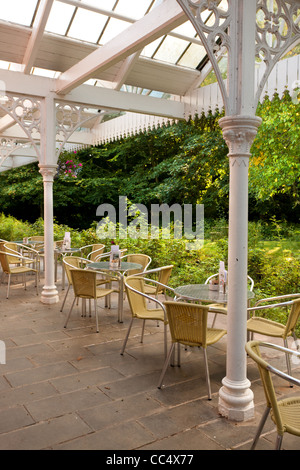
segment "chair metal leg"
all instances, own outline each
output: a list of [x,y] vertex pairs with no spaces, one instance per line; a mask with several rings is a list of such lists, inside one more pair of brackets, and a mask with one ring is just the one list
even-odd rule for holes
[[175,343],[172,343],[168,354],[165,361],[161,374],[158,385],[159,390],[161,388],[164,377],[168,366],[170,361],[171,356],[173,352],[175,345]]
[[282,435],[277,435],[275,450],[280,450],[281,448],[283,437]]
[[256,446],[258,440],[265,424],[265,423],[270,411],[270,408],[268,407],[267,406],[261,418],[257,431],[252,444],[251,449],[252,450],[254,450]]
[[96,315],[96,332],[99,333],[98,317],[97,301],[97,299],[94,299],[95,317]]
[[39,277],[38,272],[36,272],[36,287],[37,295],[39,295],[38,288],[38,275]]
[[84,298],[82,298],[82,311],[81,315],[82,317],[86,317],[86,299]]
[[124,352],[127,342],[130,332],[133,322],[133,318],[132,318],[127,332],[123,345],[122,349],[120,353],[122,356],[124,353]]
[[181,347],[180,343],[177,343],[177,366],[180,367],[181,365]]
[[216,320],[217,314],[218,313],[215,313],[211,327],[212,328],[213,328]]
[[71,306],[68,316],[65,323],[64,328],[66,328],[68,322],[73,308],[76,298],[75,296]]
[[145,328],[145,320],[144,318],[142,326],[141,341],[139,342],[143,343],[144,332]]
[[205,366],[206,379],[208,391],[208,400],[210,400],[212,399],[211,392],[211,387],[209,373],[208,362],[207,357],[207,353],[206,348],[203,348],[203,351]]
[[[290,357],[288,353],[285,354],[286,358],[287,369],[288,375],[292,376],[291,365],[290,361]],[[284,347],[287,348],[288,348],[288,342],[286,338],[282,341],[284,342]],[[293,385],[291,382],[290,385],[291,389],[293,386]]]
[[66,299],[68,295],[70,287],[70,285],[68,285],[67,291],[66,291],[62,305],[61,309],[60,310],[62,313],[66,300]]
[[168,342],[167,337],[167,324],[164,324],[164,355],[166,359],[167,355],[167,346]]
[[11,274],[8,274],[8,278],[7,293],[7,298],[6,296],[7,300],[9,297],[10,283],[11,278]]

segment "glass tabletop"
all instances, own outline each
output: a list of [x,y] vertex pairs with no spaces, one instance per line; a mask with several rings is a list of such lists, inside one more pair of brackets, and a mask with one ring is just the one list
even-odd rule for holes
[[80,248],[64,248],[66,249],[60,248],[55,248],[54,251],[58,253],[68,253],[79,252],[80,250]]
[[[211,290],[208,284],[192,284],[188,285],[180,286],[174,289],[176,295],[182,297],[193,300],[198,300],[216,303],[226,304],[228,299],[228,295],[226,292],[225,294],[221,293],[217,290]],[[254,292],[248,290],[247,293],[248,300],[255,296]]]
[[123,271],[140,269],[142,270],[143,268],[141,264],[129,262],[121,262],[121,266],[111,266],[110,262],[108,261],[104,261],[100,262],[97,262],[89,263],[88,266],[89,269],[94,269],[116,271]]

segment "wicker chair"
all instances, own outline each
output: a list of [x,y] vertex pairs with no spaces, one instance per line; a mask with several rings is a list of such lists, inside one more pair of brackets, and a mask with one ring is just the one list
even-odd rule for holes
[[87,260],[84,258],[72,256],[67,256],[63,258],[63,267],[65,271],[68,282],[68,285],[63,301],[60,311],[62,312],[68,295],[69,291],[72,286],[72,279],[70,270],[73,269],[83,269],[85,266],[86,268]]
[[166,294],[167,288],[164,286],[167,286],[172,272],[173,266],[174,265],[168,265],[170,266],[165,266],[148,271],[147,271],[143,273],[147,275],[150,273],[157,273],[158,275],[158,280],[157,278],[158,283],[153,285],[152,283],[146,282],[144,284],[144,290],[145,294],[149,295],[153,295],[157,299],[159,294],[164,294],[166,299]]
[[81,256],[86,255],[84,254],[88,251],[90,252],[85,256],[91,261],[96,261],[99,256],[103,254],[105,247],[105,245],[103,244],[89,244],[91,245],[87,245],[80,248]]
[[89,299],[94,300],[94,304],[96,320],[96,328],[97,334],[99,331],[98,313],[97,304],[97,299],[105,297],[109,295],[113,292],[113,289],[101,288],[97,287],[97,272],[95,271],[84,269],[70,269],[71,278],[71,282],[74,290],[74,299],[64,326],[66,328],[68,322],[72,312],[74,305],[76,299],[81,298],[84,300]]
[[[295,330],[300,314],[300,298],[288,301],[263,305],[259,305],[260,303],[286,299],[296,297],[300,297],[300,294],[292,294],[290,295],[280,296],[262,299],[258,301],[254,307],[248,309],[248,312],[258,311],[257,310],[290,306],[290,313],[289,313],[286,325],[261,317],[253,315],[247,322],[247,331],[252,334],[250,339],[253,339],[253,333],[259,334],[276,338],[282,338],[285,347],[288,347],[287,339],[289,336],[293,336],[294,340],[297,341]],[[289,356],[287,353],[286,358],[288,374],[291,375],[291,368]]]
[[[1,244],[2,250],[7,252],[8,256],[8,263],[16,265],[34,265],[35,269],[39,269],[39,255],[38,251],[32,248],[22,244],[14,242],[6,242]],[[20,261],[17,260],[16,256],[20,256],[20,255],[24,258]],[[14,256],[10,256],[11,255],[16,255]]]
[[[2,267],[3,273],[7,274],[8,276],[7,294],[6,297],[8,300],[9,295],[11,276],[14,275],[23,275],[24,282],[25,286],[26,291],[26,273],[34,273],[35,275],[37,295],[38,295],[38,270],[27,266],[22,264],[22,262],[27,263],[28,259],[19,254],[17,255],[11,253],[9,254],[5,251],[0,251],[0,262]],[[12,267],[11,265],[15,264],[18,266]],[[34,260],[30,259],[31,263]]]
[[[166,301],[164,304],[166,308],[167,315],[172,341],[170,349],[165,361],[158,385],[158,388],[161,388],[166,371],[171,359],[174,349],[176,343],[182,344],[186,346],[198,347],[202,347],[204,356],[206,377],[208,392],[208,399],[211,400],[211,390],[207,356],[206,350],[208,346],[213,344],[220,340],[227,332],[223,329],[207,328],[207,319],[209,307],[197,304],[184,302]],[[178,356],[178,364],[179,362],[179,354]]]
[[[141,338],[141,342],[143,342],[145,323],[146,320],[152,320],[164,323],[164,338],[165,356],[167,351],[167,323],[165,310],[163,304],[157,300],[144,293],[144,278],[137,276],[129,276],[125,281],[125,287],[131,311],[132,316],[120,355],[123,355],[125,350],[134,319],[138,319],[143,321]],[[147,299],[159,304],[159,308],[148,308],[147,303]]]
[[300,353],[280,346],[259,341],[251,341],[246,344],[246,352],[257,364],[264,390],[267,405],[260,422],[254,439],[252,445],[251,450],[255,449],[258,440],[260,436],[269,413],[277,429],[277,437],[275,449],[280,450],[282,443],[284,433],[286,432],[300,437],[300,396],[296,397],[295,396],[278,400],[276,394],[272,379],[272,375],[274,374],[296,385],[300,386],[300,381],[292,377],[273,367],[262,358],[261,349],[263,347],[271,348],[289,355],[293,354],[297,356],[297,361],[299,361]]
[[127,270],[126,275],[130,276],[134,274],[137,274],[141,272],[146,271],[151,262],[152,261],[150,256],[143,254],[128,254],[126,255],[121,257],[121,262],[124,261],[133,263],[137,263],[141,265],[142,265],[142,270],[136,269]]

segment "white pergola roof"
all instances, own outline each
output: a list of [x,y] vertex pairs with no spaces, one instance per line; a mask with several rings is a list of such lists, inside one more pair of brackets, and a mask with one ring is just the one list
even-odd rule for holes
[[[182,97],[200,85],[211,69],[206,63],[206,52],[193,26],[175,0],[11,0],[1,4],[0,15],[0,87],[9,92],[45,96],[50,88],[60,98],[69,103],[86,103],[92,107],[84,112],[92,118],[84,123],[80,132],[74,130],[68,138],[71,145],[89,145],[95,142],[95,133],[103,121],[108,119],[110,113],[130,111],[144,115],[155,115],[173,119],[184,118]],[[7,144],[3,147],[0,171],[32,161],[19,153],[20,146],[15,144],[15,150]],[[22,130],[2,109],[0,113],[0,135],[7,139],[13,139],[19,144],[19,139],[24,137]],[[209,25],[213,15],[206,11],[205,20]],[[227,1],[221,0],[221,6],[227,7]],[[32,158],[37,154],[32,147]]]
[[[212,69],[211,62],[195,28],[176,0],[9,0],[1,3],[0,16],[0,90],[27,95],[46,96],[49,90],[66,103],[86,104],[89,108],[84,110],[84,120],[67,137],[70,146],[93,145],[109,126],[109,137],[115,132],[117,137],[122,132],[115,126],[105,124],[113,112],[115,117],[120,112],[138,113],[138,118],[129,116],[131,120],[139,120],[135,127],[147,126],[145,116],[157,116],[150,122],[155,125],[163,119],[173,120],[186,118],[190,114],[201,111],[201,102],[209,109],[212,96],[216,107],[222,107],[223,99],[218,83],[208,93],[199,88]],[[0,136],[16,142],[15,150],[7,144],[2,149],[2,161],[0,171],[33,160],[20,155],[19,140],[26,137],[13,118],[0,109]],[[209,27],[213,27],[216,17],[213,10],[206,9],[210,2],[204,2],[200,20]],[[220,49],[216,56],[226,67],[227,55],[225,47]],[[218,9],[225,12],[229,9],[227,0],[217,0]],[[124,117],[117,122],[125,132],[130,124]],[[293,65],[295,71],[290,82],[299,72],[299,61]],[[58,136],[58,147],[67,142]],[[36,149],[32,148],[32,157],[36,158]],[[214,47],[218,48],[217,40]],[[279,75],[284,76],[283,70]]]

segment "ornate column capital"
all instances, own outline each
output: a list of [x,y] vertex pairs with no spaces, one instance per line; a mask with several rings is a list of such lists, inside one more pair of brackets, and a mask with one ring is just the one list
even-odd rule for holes
[[57,170],[57,165],[49,165],[39,164],[39,172],[42,174],[44,183],[45,182],[52,182],[53,184],[53,180]]
[[250,149],[262,120],[258,117],[254,116],[247,116],[241,115],[239,116],[227,116],[220,119],[219,123],[223,133],[224,138],[228,146],[229,150],[228,157],[250,157]]

